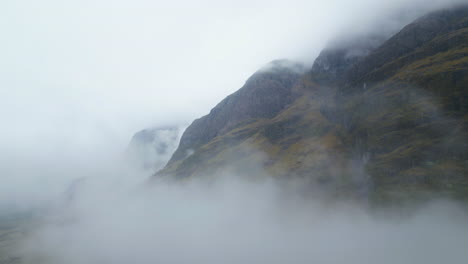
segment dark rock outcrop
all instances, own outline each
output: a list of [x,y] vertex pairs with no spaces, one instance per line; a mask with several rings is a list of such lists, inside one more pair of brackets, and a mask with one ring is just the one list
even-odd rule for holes
[[204,145],[214,138],[223,134],[241,124],[245,124],[261,118],[272,118],[282,110],[294,100],[296,96],[291,89],[298,80],[305,69],[299,64],[283,60],[271,62],[248,79],[243,87],[235,93],[230,95],[213,108],[208,115],[194,121],[187,129],[182,136],[179,147],[169,162],[174,162],[182,159],[186,157],[200,146]]
[[314,62],[311,70],[314,74],[316,78],[320,78],[323,80],[328,82],[336,80],[343,80],[347,71],[352,66],[361,59],[365,57],[383,43],[389,36],[383,35],[370,34],[368,35],[362,36],[345,40],[337,40],[332,44],[331,44],[321,52]]

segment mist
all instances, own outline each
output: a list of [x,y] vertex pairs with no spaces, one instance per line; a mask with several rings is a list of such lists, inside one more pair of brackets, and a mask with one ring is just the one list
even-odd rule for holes
[[[148,182],[146,171],[124,163],[104,165],[88,175],[75,181],[61,196],[35,216],[12,252],[25,264],[58,263],[82,264],[105,263],[176,263],[328,263],[332,264],[375,263],[464,263],[468,257],[465,246],[468,242],[468,208],[462,203],[437,197],[421,205],[401,205],[394,207],[371,208],[364,200],[345,199],[332,199],[324,192],[315,192],[300,179],[281,180],[269,175],[262,167],[267,156],[252,146],[248,149],[252,154],[248,162],[240,163],[236,160],[230,160],[231,166],[220,169],[220,173],[201,175],[197,178],[178,180],[167,178],[154,178]],[[356,167],[355,174],[366,173]]]
[[206,0],[196,2],[180,1],[115,0],[43,1],[20,0],[0,2],[0,117],[2,121],[0,137],[0,217],[16,212],[40,211],[34,224],[15,251],[27,263],[241,263],[442,263],[461,263],[468,258],[464,245],[468,242],[467,216],[464,208],[450,201],[437,201],[409,216],[390,213],[375,214],[355,204],[331,205],[296,194],[262,173],[257,178],[230,172],[225,175],[207,175],[210,180],[195,180],[177,184],[159,181],[150,188],[145,187],[149,177],[165,163],[161,160],[151,171],[138,169],[128,162],[125,152],[134,133],[143,129],[172,126],[183,127],[204,114],[225,97],[242,86],[249,76],[275,59],[288,58],[310,67],[322,48],[358,36],[372,34],[388,37],[419,16],[434,10],[465,2],[461,0],[405,0],[383,1],[360,0],[300,1],[238,1],[234,3]]
[[2,178],[0,193],[3,202],[36,201],[50,198],[50,193],[57,193],[80,174],[87,174],[100,164],[113,163],[125,149],[133,133],[147,127],[187,124],[206,113],[219,101],[242,86],[251,74],[273,60],[280,58],[289,58],[310,65],[325,45],[339,36],[377,32],[381,34],[394,33],[411,20],[432,10],[465,1],[438,0],[428,3],[422,0],[402,1],[337,0],[329,1],[237,1],[233,3],[214,1],[191,2],[131,1],[23,1],[3,1],[0,5],[0,56],[0,116],[2,123],[0,142],[0,174]]
[[229,173],[212,182],[196,180],[176,185],[160,183],[148,190],[123,190],[107,184],[90,183],[82,186],[79,194],[64,207],[47,215],[42,224],[31,233],[19,249],[26,263],[195,263],[384,263],[464,263],[468,255],[465,247],[468,240],[467,211],[453,202],[437,201],[408,215],[389,211],[371,212],[362,207],[347,203],[326,205],[318,200],[311,200],[289,191],[270,178],[250,180]]

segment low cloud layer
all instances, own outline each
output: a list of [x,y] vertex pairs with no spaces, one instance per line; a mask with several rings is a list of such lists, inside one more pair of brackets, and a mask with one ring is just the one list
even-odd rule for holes
[[33,232],[21,249],[27,263],[68,263],[73,264],[114,263],[175,263],[331,263],[335,264],[372,263],[411,263],[415,264],[446,263],[464,263],[468,257],[465,246],[468,242],[468,215],[461,207],[443,200],[413,212],[408,216],[387,211],[370,213],[364,209],[348,204],[325,205],[316,200],[309,200],[287,192],[271,180],[248,182],[231,175],[208,185],[204,182],[196,181],[181,185],[159,184],[148,191],[124,190],[90,182],[81,189],[81,193],[60,210],[48,215],[45,224]]

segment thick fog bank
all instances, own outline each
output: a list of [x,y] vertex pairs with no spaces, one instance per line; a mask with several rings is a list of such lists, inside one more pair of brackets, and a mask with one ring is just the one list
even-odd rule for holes
[[468,258],[466,247],[468,240],[468,214],[454,203],[445,201],[435,202],[406,216],[390,212],[370,213],[367,209],[346,203],[325,204],[289,193],[272,180],[259,180],[251,181],[230,175],[209,184],[201,181],[192,181],[181,184],[160,183],[150,189],[133,186],[129,188],[116,188],[103,182],[89,181],[76,189],[77,193],[60,208],[49,213],[23,244],[20,253],[26,263],[62,263],[75,264],[114,263],[332,263],[336,264],[371,263],[464,263]]

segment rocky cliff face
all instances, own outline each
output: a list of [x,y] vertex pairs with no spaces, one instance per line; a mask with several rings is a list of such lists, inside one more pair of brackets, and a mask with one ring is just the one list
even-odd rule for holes
[[211,111],[208,115],[194,121],[186,130],[181,139],[179,147],[169,162],[174,162],[185,158],[191,153],[218,136],[221,136],[227,132],[238,126],[264,118],[272,118],[282,110],[294,100],[296,96],[292,91],[292,86],[297,82],[304,71],[303,67],[299,64],[282,60],[284,61],[274,61],[267,65],[250,77],[242,88],[222,101],[215,107]]
[[369,34],[345,40],[336,40],[321,52],[314,62],[311,71],[315,74],[315,78],[321,78],[329,82],[333,81],[342,80],[346,77],[345,74],[349,69],[349,68],[368,55],[382,44],[386,40],[390,37],[383,34],[379,35],[373,34]]
[[310,71],[304,73],[281,62],[267,71],[260,71],[253,75],[239,91],[226,98],[206,116],[194,121],[185,132],[178,149],[164,169],[153,177],[173,176],[179,178],[218,173],[227,167],[245,169],[254,161],[272,177],[301,179],[307,188],[336,196],[365,197],[373,201],[391,201],[426,198],[434,193],[454,197],[465,197],[468,193],[467,99],[468,75],[468,6],[462,6],[455,9],[437,12],[418,19],[379,46],[362,44],[324,50]]

